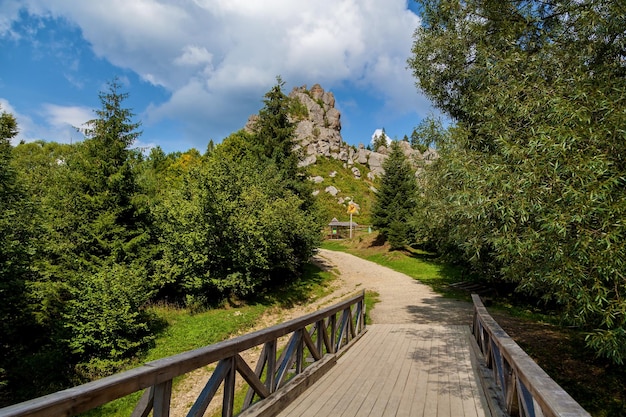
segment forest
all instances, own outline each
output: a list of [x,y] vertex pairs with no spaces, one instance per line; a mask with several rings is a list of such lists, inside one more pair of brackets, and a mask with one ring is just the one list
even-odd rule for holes
[[211,141],[204,155],[195,150],[166,154],[158,146],[145,155],[131,145],[141,133],[131,110],[124,107],[126,96],[115,78],[99,96],[102,105],[85,129],[86,140],[72,145],[41,141],[10,146],[19,128],[13,115],[3,112],[0,121],[0,310],[2,340],[0,346],[0,391],[4,402],[32,397],[112,373],[124,367],[125,362],[152,344],[158,322],[145,308],[151,303],[166,302],[197,310],[231,298],[244,300],[296,278],[320,241],[320,217],[307,182],[297,166],[297,155],[291,152],[294,125],[287,119],[290,101],[282,92],[282,80],[266,94],[254,132],[237,131],[215,147]]

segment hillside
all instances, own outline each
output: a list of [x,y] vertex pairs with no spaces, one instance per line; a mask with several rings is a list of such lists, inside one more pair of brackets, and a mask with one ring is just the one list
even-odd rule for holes
[[340,221],[349,221],[347,210],[348,203],[352,200],[360,206],[359,214],[353,216],[353,221],[361,225],[371,225],[371,209],[375,196],[374,189],[376,180],[370,180],[365,177],[356,178],[352,171],[352,167],[358,168],[361,173],[369,172],[366,166],[356,163],[350,168],[339,160],[323,157],[318,157],[316,163],[306,167],[317,197],[323,208],[327,222],[331,222],[332,218],[336,218]]
[[[374,150],[367,149],[362,142],[358,147],[346,144],[341,135],[341,113],[335,106],[335,99],[332,92],[324,90],[318,83],[309,89],[305,86],[295,87],[288,96],[293,101],[291,105],[290,118],[295,125],[294,150],[301,152],[302,158],[300,166],[306,168],[309,178],[313,182],[314,192],[325,212],[325,219],[328,223],[334,218],[340,221],[348,221],[347,207],[349,202],[353,201],[361,207],[359,213],[353,216],[353,221],[361,225],[370,225],[372,204],[375,196],[376,183],[384,172],[383,165],[389,151],[388,147],[381,146]],[[400,142],[405,155],[418,173],[424,165],[436,159],[438,155],[434,149],[428,149],[424,153],[412,148],[408,142]],[[252,115],[244,128],[252,132],[259,115]]]

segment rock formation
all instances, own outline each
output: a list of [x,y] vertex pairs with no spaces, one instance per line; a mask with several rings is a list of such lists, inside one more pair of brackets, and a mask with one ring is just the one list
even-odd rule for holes
[[[314,84],[309,91],[305,86],[294,88],[289,95],[289,97],[298,99],[307,110],[300,114],[292,116],[292,122],[296,124],[294,141],[296,149],[301,149],[303,153],[303,158],[300,163],[301,167],[315,164],[319,156],[336,159],[343,161],[345,167],[351,169],[356,178],[361,178],[361,170],[351,167],[356,163],[366,166],[371,171],[367,173],[367,178],[372,179],[383,174],[382,164],[387,157],[388,149],[382,145],[376,152],[368,150],[362,143],[356,148],[344,143],[341,134],[341,114],[335,107],[335,99],[332,92],[327,92],[318,84]],[[409,160],[417,167],[434,161],[438,156],[437,152],[433,149],[429,149],[422,155],[419,151],[411,148],[409,142],[401,142],[402,149]],[[244,128],[251,132],[258,115],[252,115]]]

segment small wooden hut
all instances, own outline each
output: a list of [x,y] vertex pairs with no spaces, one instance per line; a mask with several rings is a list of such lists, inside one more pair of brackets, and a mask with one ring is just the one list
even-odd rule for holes
[[336,219],[338,218],[333,218],[329,225],[330,230],[329,239],[341,239],[346,238],[350,236],[350,227],[352,227],[352,230],[355,231],[358,225],[355,221],[351,223],[350,221],[345,222],[341,222]]

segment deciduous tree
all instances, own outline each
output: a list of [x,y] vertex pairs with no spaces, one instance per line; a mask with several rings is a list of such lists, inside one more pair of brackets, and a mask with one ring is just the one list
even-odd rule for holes
[[625,284],[622,271],[626,257],[625,196],[626,143],[623,127],[626,123],[626,40],[623,29],[626,23],[622,3],[601,0],[567,1],[484,1],[423,0],[423,26],[416,31],[412,57],[409,62],[419,86],[435,105],[455,121],[457,126],[437,144],[441,157],[431,170],[424,195],[431,199],[430,216],[436,236],[429,236],[442,250],[458,253],[484,275],[517,283],[519,289],[561,305],[566,320],[589,330],[588,344],[601,355],[621,364],[626,358],[626,306],[623,295]]

